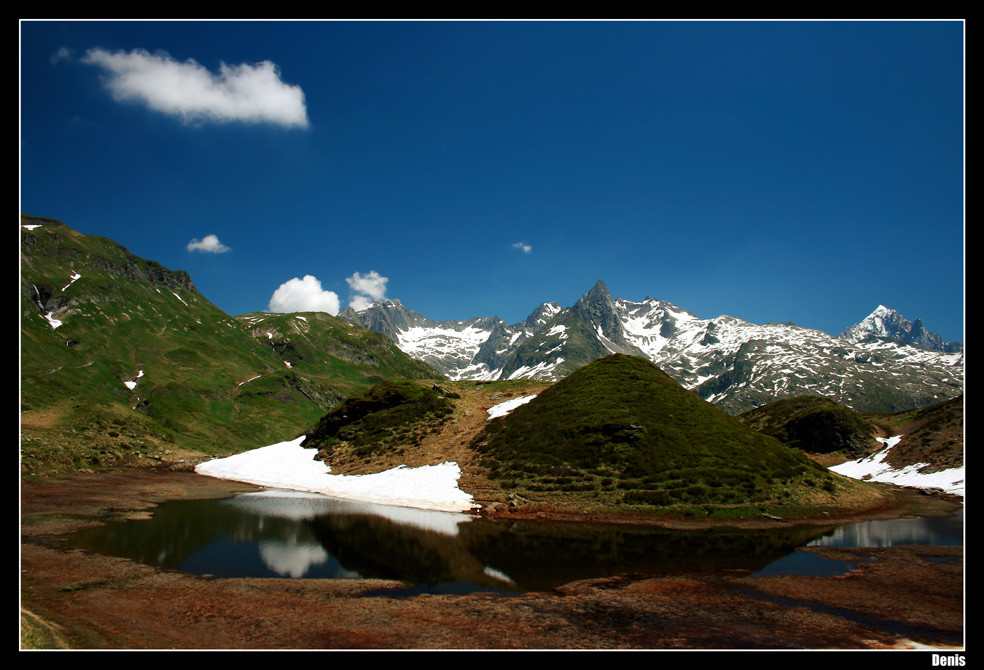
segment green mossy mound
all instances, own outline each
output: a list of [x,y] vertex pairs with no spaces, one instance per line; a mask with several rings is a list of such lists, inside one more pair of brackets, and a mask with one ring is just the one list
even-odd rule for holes
[[513,490],[543,493],[593,492],[615,503],[651,506],[705,506],[709,513],[712,508],[739,508],[751,505],[814,506],[826,503],[844,487],[851,488],[857,485],[833,474],[774,438],[755,431],[691,393],[646,359],[614,354],[587,365],[551,387],[503,419],[493,420],[471,444],[482,456],[492,478]]
[[305,434],[302,446],[319,450],[320,458],[328,458],[334,450],[346,450],[358,457],[369,457],[409,446],[417,446],[425,435],[448,420],[454,408],[442,389],[406,380],[389,380],[371,388],[364,393],[352,396],[325,416]]
[[812,454],[824,454],[840,452],[850,459],[862,457],[879,447],[874,438],[877,428],[858,414],[830,399],[817,396],[801,396],[795,398],[779,400],[741,414],[738,418],[749,427],[764,434],[772,436],[789,446]]

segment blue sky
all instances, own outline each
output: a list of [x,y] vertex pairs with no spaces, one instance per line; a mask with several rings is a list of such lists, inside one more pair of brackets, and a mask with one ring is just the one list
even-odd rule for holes
[[787,321],[837,334],[883,304],[955,341],[963,338],[964,24],[959,21],[68,21],[23,21],[21,28],[21,211],[59,219],[82,233],[110,237],[138,255],[190,273],[199,291],[228,314],[312,306],[328,311],[385,296],[438,320],[493,315],[518,323],[544,300],[570,305],[602,278],[615,298],[662,298],[705,318],[728,314],[757,323]]

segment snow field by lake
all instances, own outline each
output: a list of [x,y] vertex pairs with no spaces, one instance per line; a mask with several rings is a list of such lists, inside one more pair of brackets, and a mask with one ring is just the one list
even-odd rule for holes
[[[468,494],[459,489],[460,467],[454,462],[411,468],[402,466],[378,473],[366,475],[334,475],[323,461],[314,460],[317,450],[301,447],[304,435],[295,439],[202,463],[194,468],[197,474],[273,488],[316,493],[339,498],[386,505],[455,512],[465,512],[479,507]],[[489,419],[503,416],[536,397],[532,395],[509,400],[488,409]]]
[[447,462],[436,465],[411,468],[401,466],[380,473],[365,475],[334,475],[325,463],[314,459],[318,450],[301,447],[304,435],[296,439],[201,463],[194,469],[198,474],[274,488],[311,492],[346,499],[390,505],[449,511],[463,512],[477,507],[471,496],[458,488],[460,469],[456,462]]
[[874,454],[854,461],[846,462],[829,468],[830,470],[852,478],[885,483],[920,488],[938,488],[955,495],[964,495],[964,467],[929,473],[922,473],[918,471],[928,465],[924,463],[911,465],[901,469],[894,469],[888,464],[884,460],[892,448],[901,441],[902,435],[878,440],[887,446]]

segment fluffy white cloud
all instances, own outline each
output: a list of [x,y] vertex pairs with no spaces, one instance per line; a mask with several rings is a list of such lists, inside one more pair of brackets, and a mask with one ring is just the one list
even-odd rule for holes
[[373,301],[385,299],[388,279],[373,270],[365,275],[356,272],[346,279],[353,294],[350,298],[349,306],[358,311],[365,310]]
[[531,245],[521,242],[515,242],[512,246],[521,250],[525,254],[531,253],[532,249]]
[[299,86],[286,84],[281,79],[278,67],[268,60],[253,64],[228,65],[222,62],[216,75],[192,59],[180,62],[162,52],[152,54],[144,50],[110,52],[97,48],[88,50],[82,62],[101,68],[108,76],[103,83],[118,102],[138,102],[156,111],[178,117],[187,122],[224,122],[271,123],[288,127],[307,128],[308,122],[304,94]]
[[268,311],[278,313],[287,313],[309,311],[326,312],[336,316],[340,308],[340,303],[338,295],[331,291],[323,289],[320,280],[311,275],[305,275],[302,279],[294,278],[282,284],[273,294],[269,302]]
[[188,251],[199,251],[209,253],[225,253],[230,248],[221,243],[216,235],[210,234],[201,239],[194,238],[188,243],[186,247]]
[[380,275],[377,271],[372,270],[364,276],[357,272],[346,280],[353,292],[367,296],[374,300],[383,300],[385,296],[388,278]]

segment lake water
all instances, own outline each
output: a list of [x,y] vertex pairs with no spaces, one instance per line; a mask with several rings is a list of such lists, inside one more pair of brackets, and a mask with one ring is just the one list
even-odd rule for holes
[[852,567],[795,550],[804,546],[889,546],[901,544],[963,545],[963,512],[952,517],[888,520],[829,527],[809,526],[771,530],[706,529],[697,531],[481,519],[459,514],[361,503],[286,491],[262,491],[220,500],[173,501],[157,507],[150,519],[112,523],[64,538],[67,546],[128,558],[142,563],[195,574],[221,577],[346,578],[381,578],[407,582],[407,592],[462,593],[478,590],[512,592],[546,590],[574,580],[637,573],[658,574],[733,571],[753,574],[836,574]]

